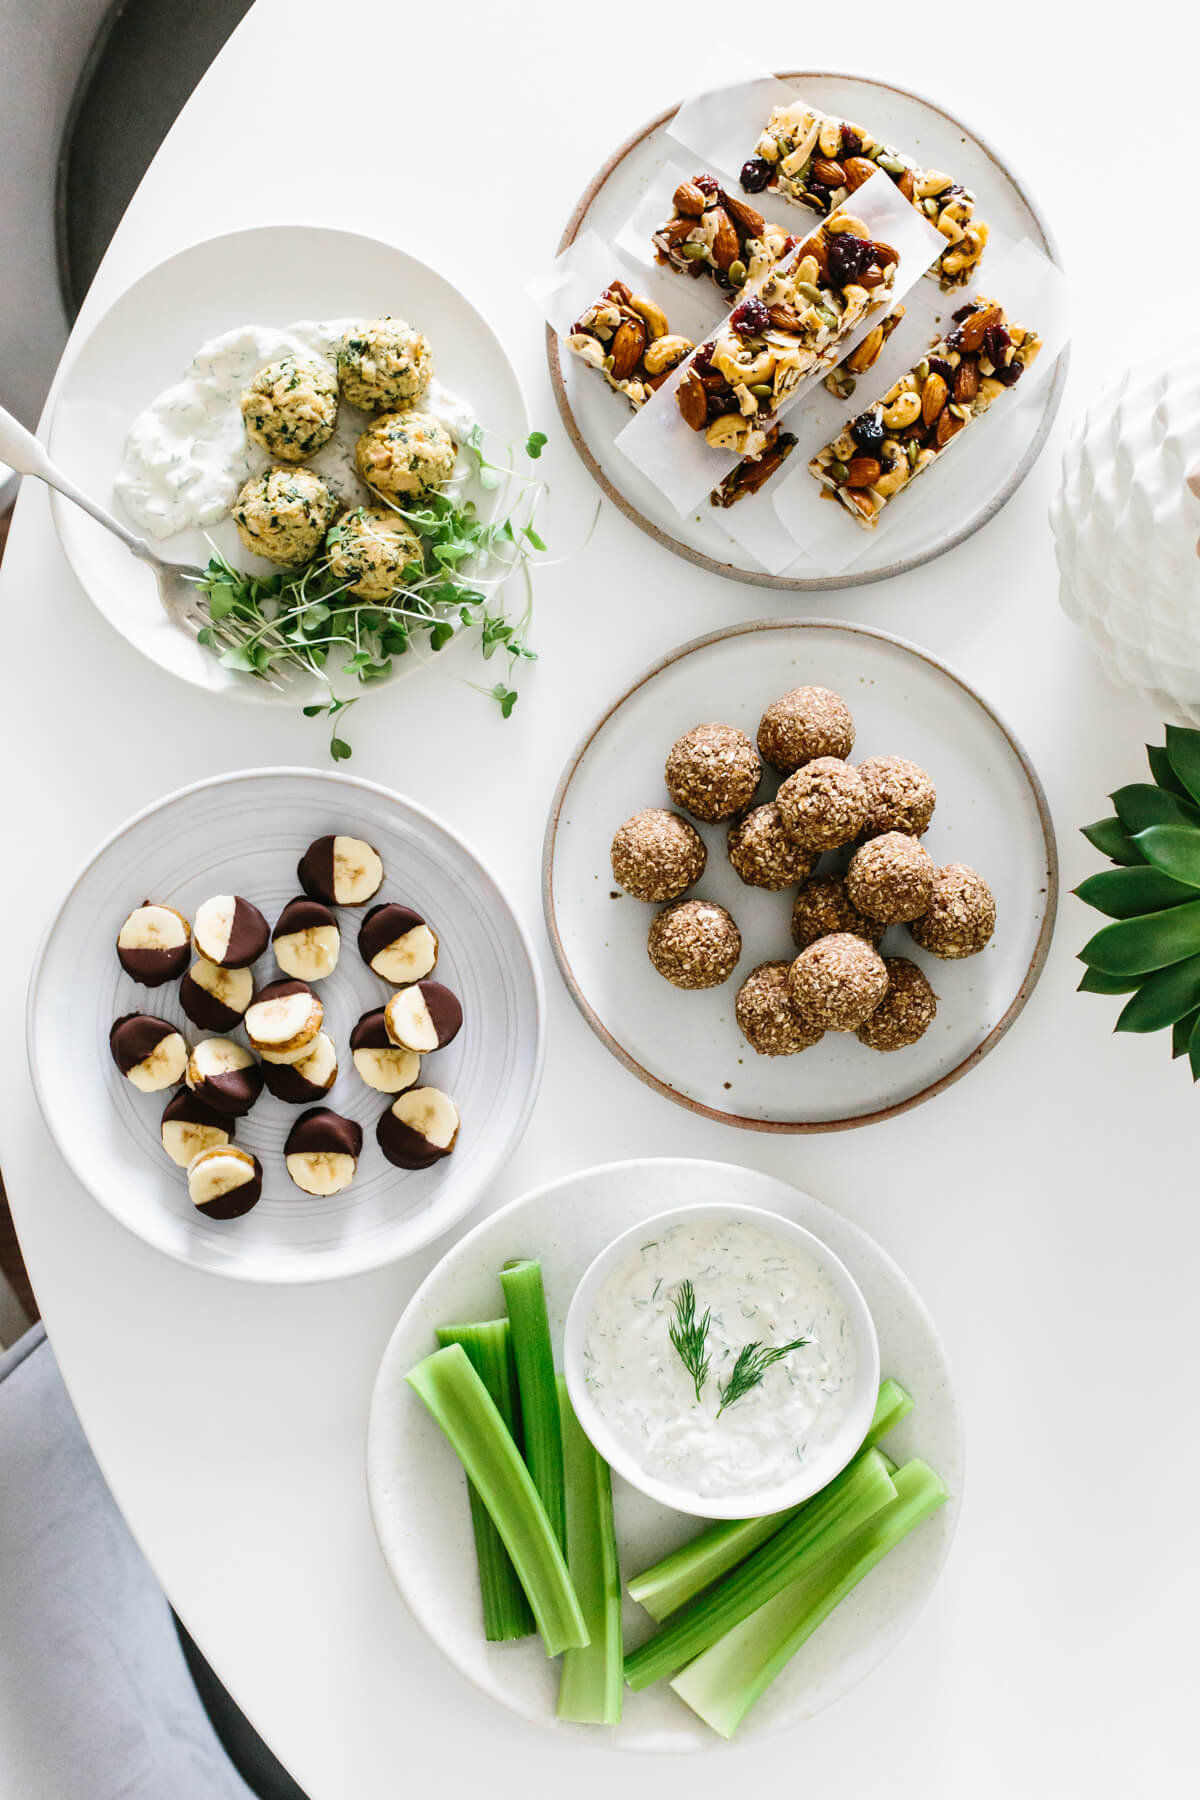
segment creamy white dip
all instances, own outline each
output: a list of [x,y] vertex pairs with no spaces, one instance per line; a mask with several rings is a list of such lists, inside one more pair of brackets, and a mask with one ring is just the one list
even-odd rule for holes
[[[648,1477],[688,1492],[717,1498],[784,1485],[835,1436],[852,1404],[858,1358],[853,1328],[838,1291],[819,1261],[787,1236],[746,1220],[716,1217],[713,1221],[680,1221],[630,1253],[609,1275],[597,1293],[583,1346],[584,1377],[594,1403],[611,1430]],[[712,1364],[697,1401],[694,1384],[669,1336],[680,1286],[687,1278],[694,1284],[697,1316],[712,1312],[707,1345]],[[718,1415],[721,1393],[740,1350],[750,1342],[779,1346],[804,1336],[811,1342],[768,1368],[761,1384]]]
[[[267,364],[292,354],[332,367],[337,342],[356,319],[330,321],[300,321],[281,327],[250,324],[228,331],[202,345],[181,379],[156,397],[133,422],[113,489],[127,512],[142,528],[160,540],[194,527],[212,525],[227,515],[244,481],[272,465],[269,452],[247,439],[240,407],[241,394],[255,374]],[[335,436],[305,464],[324,477],[346,505],[371,504],[371,496],[359,481],[354,466],[354,445],[369,416],[341,401]],[[419,411],[438,419],[460,446],[476,424],[470,405],[434,378],[419,403]]]

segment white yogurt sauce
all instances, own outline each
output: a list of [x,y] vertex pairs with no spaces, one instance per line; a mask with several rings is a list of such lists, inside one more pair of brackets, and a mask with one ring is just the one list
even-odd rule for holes
[[[239,406],[242,392],[262,366],[291,354],[333,367],[336,343],[356,319],[299,321],[282,328],[248,323],[202,344],[180,381],[165,390],[134,420],[127,437],[123,462],[114,483],[115,493],[130,516],[155,538],[163,539],[190,528],[212,525],[228,514],[244,481],[272,465],[268,452],[248,440]],[[337,427],[329,443],[306,461],[348,505],[371,504],[371,496],[359,481],[354,466],[354,445],[369,416],[341,401]],[[419,403],[419,411],[439,420],[459,445],[467,440],[476,422],[469,404],[433,379]]]
[[[611,1272],[597,1294],[583,1347],[584,1373],[590,1394],[608,1426],[649,1477],[697,1495],[717,1497],[781,1486],[836,1435],[852,1403],[857,1357],[853,1328],[838,1291],[818,1260],[785,1236],[743,1219],[680,1222],[638,1248]],[[670,1340],[676,1294],[685,1278],[694,1283],[697,1317],[710,1308],[710,1371],[697,1401],[692,1380]],[[739,1350],[753,1340],[769,1347],[803,1337],[812,1341],[767,1369],[762,1384],[729,1406],[718,1420],[719,1384],[727,1382]]]

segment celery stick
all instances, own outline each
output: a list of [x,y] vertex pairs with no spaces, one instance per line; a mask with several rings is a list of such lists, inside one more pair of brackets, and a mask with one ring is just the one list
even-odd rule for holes
[[570,1571],[590,1638],[588,1647],[567,1649],[563,1657],[557,1712],[559,1719],[581,1723],[618,1724],[622,1717],[623,1684],[622,1597],[613,1515],[610,1471],[583,1432],[573,1412],[563,1377],[557,1381],[562,1427]]
[[925,1463],[914,1459],[895,1472],[896,1499],[875,1516],[811,1577],[793,1583],[701,1655],[670,1683],[675,1692],[719,1734],[728,1739],[795,1653],[846,1596],[905,1537],[949,1498],[942,1480]]
[[[468,1493],[479,1576],[485,1639],[496,1642],[528,1637],[535,1628],[527,1597],[499,1534],[476,1488],[468,1481]],[[516,1414],[516,1383],[507,1318],[472,1324],[439,1327],[436,1334],[439,1345],[461,1344],[519,1448],[520,1438]]]
[[548,1656],[556,1656],[567,1648],[587,1645],[588,1635],[579,1604],[561,1549],[529,1473],[500,1414],[460,1344],[438,1350],[408,1372],[406,1378],[449,1441],[492,1518],[527,1595]]
[[[628,1582],[628,1592],[658,1622],[664,1619],[743,1560],[803,1510],[800,1506],[762,1518],[717,1523]],[[912,1398],[899,1383],[889,1377],[881,1385],[873,1419],[859,1451],[870,1448],[895,1427],[912,1409]]]
[[566,1531],[562,1436],[548,1317],[540,1264],[534,1260],[519,1260],[506,1263],[499,1274],[509,1316],[519,1393],[526,1463],[561,1548],[566,1551]]
[[856,1459],[796,1517],[715,1588],[692,1603],[625,1660],[625,1678],[636,1691],[676,1673],[757,1610],[835,1553],[857,1530],[895,1498],[896,1490],[879,1451],[872,1448]]

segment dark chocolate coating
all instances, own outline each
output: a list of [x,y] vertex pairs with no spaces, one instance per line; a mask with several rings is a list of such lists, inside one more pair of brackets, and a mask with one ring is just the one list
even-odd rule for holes
[[262,912],[252,903],[240,896],[235,896],[235,907],[232,931],[222,965],[231,968],[249,967],[265,950],[270,938],[269,926]]
[[251,1006],[267,1001],[296,993],[304,993],[315,999],[314,991],[309,984],[297,978],[286,977],[273,980],[254,992],[251,1002]]
[[283,937],[312,929],[336,926],[337,922],[329,907],[316,899],[297,897],[287,903],[280,915],[272,934],[272,941],[277,941]]
[[351,1051],[362,1049],[396,1049],[387,1033],[384,1008],[378,1008],[363,1014],[351,1031],[349,1042]]
[[265,1086],[274,1097],[288,1104],[309,1105],[320,1100],[328,1093],[329,1089],[306,1079],[300,1071],[299,1065],[264,1063],[262,1067]]
[[390,1107],[380,1117],[376,1129],[377,1141],[386,1159],[395,1166],[408,1170],[420,1170],[430,1167],[451,1153],[454,1145],[444,1150],[431,1146],[428,1140],[410,1126],[398,1119]]
[[123,1075],[147,1059],[165,1037],[177,1034],[177,1027],[160,1018],[142,1013],[131,1013],[116,1019],[110,1030],[110,1046],[115,1063]]
[[222,1115],[239,1117],[249,1112],[260,1096],[264,1081],[263,1068],[257,1061],[242,1068],[205,1079],[201,1087],[201,1097]]
[[345,1154],[357,1159],[361,1152],[363,1140],[362,1128],[357,1122],[344,1117],[327,1108],[318,1107],[302,1115],[294,1124],[285,1143],[284,1156],[314,1152],[319,1153]]
[[369,965],[375,956],[412,930],[426,923],[422,916],[412,910],[397,903],[388,902],[375,906],[364,917],[358,935],[358,946],[363,959]]
[[336,904],[334,885],[334,855],[335,833],[315,840],[304,853],[297,867],[297,876],[304,893],[311,899],[331,906]]
[[180,1003],[187,1017],[203,1031],[222,1036],[241,1023],[243,1015],[217,998],[195,982],[189,970],[182,979],[179,990]]
[[436,1048],[445,1047],[456,1037],[463,1023],[463,1013],[461,1004],[457,997],[448,987],[434,979],[426,978],[414,984],[421,993],[437,1036]]
[[126,949],[118,946],[118,958],[122,967],[133,979],[150,988],[158,987],[174,979],[187,967],[191,954],[190,942],[186,941],[180,945],[167,948]]
[[234,1120],[229,1115],[221,1116],[201,1098],[185,1087],[176,1092],[168,1102],[164,1110],[161,1123],[179,1122],[221,1129],[232,1139],[236,1131]]
[[229,1220],[242,1216],[251,1210],[261,1197],[262,1189],[262,1169],[258,1159],[253,1157],[255,1172],[251,1180],[232,1189],[226,1194],[195,1208],[205,1216],[220,1220]]

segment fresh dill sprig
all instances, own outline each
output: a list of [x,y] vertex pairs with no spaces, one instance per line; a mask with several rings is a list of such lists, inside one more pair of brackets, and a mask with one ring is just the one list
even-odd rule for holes
[[710,1357],[706,1350],[711,1317],[710,1309],[706,1310],[699,1322],[696,1317],[696,1297],[694,1287],[689,1278],[681,1282],[673,1301],[675,1318],[669,1329],[670,1340],[693,1382],[696,1400],[700,1400],[703,1386],[709,1371]]
[[768,1347],[757,1341],[746,1344],[739,1352],[728,1380],[724,1383],[718,1383],[720,1402],[717,1413],[718,1420],[725,1410],[761,1384],[768,1369],[792,1352],[809,1344],[812,1339],[801,1337],[783,1345]]

